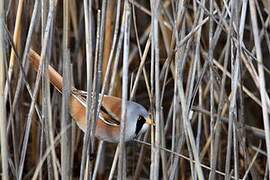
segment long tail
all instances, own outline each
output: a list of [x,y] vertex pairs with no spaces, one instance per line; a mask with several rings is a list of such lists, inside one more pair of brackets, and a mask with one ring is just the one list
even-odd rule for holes
[[[62,92],[63,86],[63,79],[62,77],[53,67],[49,66],[48,69],[48,77],[50,81],[56,89],[60,92]],[[36,71],[38,71],[41,59],[41,58],[34,50],[30,49],[29,55],[29,59],[32,65]]]
[[[86,112],[86,108],[85,103],[83,103],[81,99],[77,96],[72,93],[70,97],[69,108],[70,113],[73,118],[76,122],[79,127],[84,131],[85,131],[86,125],[86,120],[85,116]],[[63,79],[62,77],[53,67],[49,66],[48,69],[47,74],[50,81],[57,90],[61,93],[62,93],[63,85]],[[38,71],[41,57],[33,50],[31,49],[29,53],[29,60],[31,64],[36,71]]]

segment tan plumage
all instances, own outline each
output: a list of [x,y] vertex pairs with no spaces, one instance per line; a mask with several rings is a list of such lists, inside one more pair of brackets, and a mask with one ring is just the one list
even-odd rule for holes
[[[111,142],[119,142],[120,131],[121,103],[121,99],[116,97],[104,95],[101,108],[97,122],[96,127],[96,137],[103,140]],[[149,125],[153,123],[151,119],[149,118],[146,110],[140,105],[132,101],[128,101],[127,108],[127,120],[126,141],[131,140],[139,134],[143,133],[147,129]],[[82,92],[78,90],[73,87],[70,98],[69,107],[70,114],[80,128],[85,132],[86,128],[86,98]],[[47,74],[50,81],[57,90],[61,93],[63,86],[63,79],[61,75],[53,68],[49,65]],[[40,62],[40,56],[34,51],[30,49],[29,55],[29,59],[31,64],[37,72]],[[137,129],[139,118],[143,118],[141,117],[145,118],[145,122],[140,127],[139,132],[137,132]]]

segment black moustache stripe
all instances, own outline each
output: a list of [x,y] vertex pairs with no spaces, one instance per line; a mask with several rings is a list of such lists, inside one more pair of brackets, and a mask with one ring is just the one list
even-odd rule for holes
[[146,121],[144,117],[143,116],[139,116],[137,120],[136,128],[135,133],[137,135],[138,135],[143,126]]

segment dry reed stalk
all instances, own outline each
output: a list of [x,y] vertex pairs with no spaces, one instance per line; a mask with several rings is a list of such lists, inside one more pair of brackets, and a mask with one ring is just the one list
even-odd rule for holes
[[[68,46],[69,38],[69,17],[70,19],[69,12],[69,1],[64,0],[63,3],[63,43],[62,47],[63,67],[63,81],[62,106],[61,128],[61,129],[65,129],[71,122],[69,115],[69,102],[71,90],[71,77],[70,54]],[[61,139],[61,173],[62,179],[72,179],[72,171],[70,161],[71,163],[71,144],[70,139],[72,138],[71,133],[71,129],[68,129]]]
[[[258,32],[257,18],[255,6],[255,1],[253,0],[249,2],[249,4],[251,17],[252,27],[254,38],[255,47],[256,51],[256,54],[258,62],[257,67],[258,65],[259,80],[261,101],[262,103],[262,111],[264,126],[266,138],[267,159],[269,163],[270,161],[270,133],[269,120],[269,116],[267,112],[267,108],[269,107],[269,98],[266,92],[265,81],[265,77],[264,72],[262,58],[263,60],[261,48],[259,35]],[[270,167],[268,164],[268,174],[270,174]]]
[[[85,34],[86,54],[87,74],[87,109],[86,114],[87,124],[86,133],[84,136],[83,146],[81,163],[80,166],[80,180],[83,180],[85,176],[86,166],[86,162],[88,162],[89,158],[88,154],[87,153],[89,149],[90,142],[90,130],[91,126],[90,121],[92,115],[90,111],[91,110],[92,100],[92,96],[91,96],[93,85],[92,77],[93,71],[93,62],[94,58],[92,58],[93,50],[92,40],[93,36],[92,32],[93,30],[91,24],[91,15],[93,14],[91,10],[92,5],[92,1],[83,0],[83,4],[84,14]],[[90,10],[90,11],[87,10],[91,9]]]
[[[40,70],[38,72],[37,79],[36,81],[31,104],[28,115],[24,137],[24,140],[21,153],[19,169],[18,174],[18,179],[21,179],[22,177],[23,170],[26,153],[28,140],[29,138],[29,134],[31,125],[31,121],[34,111],[35,103],[37,96],[39,84],[41,79],[41,75]],[[47,51],[47,47],[48,43],[50,30],[53,19],[54,9],[56,4],[53,4],[49,12],[48,19],[48,21],[46,25],[46,32],[44,35],[43,46],[41,55],[41,59],[44,60],[45,56],[45,52]],[[41,69],[41,65],[40,63],[40,68],[38,69]]]
[[[21,21],[23,9],[24,0],[20,0],[18,4],[18,8],[17,9],[15,25],[14,29],[13,38],[14,45],[16,49],[17,50],[19,46],[19,42],[21,29]],[[7,79],[10,80],[11,80],[13,72],[13,71],[15,64],[15,52],[13,48],[11,51],[9,63]],[[6,81],[5,90],[4,94],[6,99],[7,99],[7,95],[10,89],[8,82],[9,81]]]
[[4,1],[1,1],[0,4],[0,124],[1,124],[0,128],[0,132],[1,152],[1,172],[3,180],[8,180],[9,178],[8,157],[8,144],[6,130],[6,113],[5,98],[4,94],[5,82],[5,65],[4,61],[6,60],[5,49],[5,44],[4,39],[5,35],[4,30],[4,22],[5,16],[4,5]]
[[122,93],[121,114],[121,122],[120,133],[119,153],[118,168],[118,180],[126,180],[126,175],[127,177],[126,170],[126,152],[125,137],[126,129],[127,115],[127,111],[128,89],[128,62],[129,58],[130,40],[130,22],[131,10],[129,2],[126,0],[124,6],[124,38],[123,59],[123,64],[122,85]]
[[[48,51],[48,49],[51,50],[52,44],[51,31],[54,24],[54,16],[56,9],[57,5],[57,1],[51,0],[49,3],[48,17],[47,19],[49,21],[51,17],[51,22],[50,27],[46,26],[42,28],[49,28],[45,30],[44,31],[44,37],[45,39],[46,30],[49,30],[47,38],[48,36],[47,46],[43,46],[46,48],[43,53],[46,53],[41,61],[42,62],[40,66],[41,66],[41,89],[42,95],[41,99],[42,105],[42,120],[44,123],[45,131],[46,145],[49,146],[54,144],[54,136],[53,127],[52,114],[52,110],[50,94],[50,84],[49,80],[46,75],[50,61],[50,57],[51,51]],[[49,180],[51,178],[58,180],[59,179],[57,165],[58,159],[56,155],[56,151],[54,146],[53,145],[52,152],[48,158],[47,163],[48,172],[49,176]],[[43,45],[43,38],[41,41]]]
[[[111,52],[114,52],[111,49],[113,41],[112,36],[113,38],[113,19],[116,2],[116,0],[110,0],[112,1],[108,1],[108,4],[106,10],[105,26],[106,32],[105,30],[104,45],[104,51],[102,69],[102,76],[103,80],[105,78],[106,70],[109,64],[109,59]],[[118,5],[120,5],[119,2]]]
[[[169,0],[148,2],[135,0],[119,1],[64,1],[56,7],[65,13],[55,13],[56,5],[52,7],[54,0],[29,3],[4,0],[5,10],[3,25],[7,41],[0,41],[6,51],[2,51],[4,59],[0,65],[5,83],[4,92],[4,103],[0,103],[6,110],[0,112],[1,120],[7,121],[6,133],[1,129],[1,148],[2,178],[28,179],[30,176],[34,179],[80,178],[101,179],[105,178],[134,179],[206,179],[256,179],[269,178],[269,122],[270,102],[268,81],[270,77],[268,58],[270,50],[269,25],[269,4],[266,0],[238,1],[223,0],[211,1],[173,1]],[[99,148],[95,147],[94,131],[96,118],[100,108],[99,93],[119,96],[123,96],[123,106],[128,99],[141,103],[148,109],[156,123],[143,138],[139,137],[134,143],[120,144],[115,153],[116,145],[100,141]],[[87,90],[87,133],[83,135],[74,125],[69,131],[70,125],[66,103],[69,97],[70,86],[73,82],[71,69],[74,73],[74,86]],[[55,91],[51,91],[45,75],[48,64],[57,64],[58,69],[63,69],[66,90],[62,98],[62,107],[57,105],[61,100]],[[41,49],[41,64],[36,81],[31,78],[32,74],[27,62],[28,54],[31,45],[34,49]],[[39,95],[39,84],[42,80],[42,91]],[[129,18],[125,17],[128,3]],[[18,72],[18,79],[11,77]],[[62,117],[58,115],[62,108]],[[39,97],[41,104],[36,103]],[[117,162],[119,168],[116,174]],[[92,156],[97,159],[91,161]]]

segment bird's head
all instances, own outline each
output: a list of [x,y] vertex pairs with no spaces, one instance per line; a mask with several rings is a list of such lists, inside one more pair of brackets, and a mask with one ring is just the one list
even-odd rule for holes
[[138,136],[145,132],[149,127],[149,126],[154,125],[154,123],[146,109],[141,105],[133,102],[130,102],[129,106],[133,106],[132,107],[128,113],[128,116],[131,117],[131,118],[128,124],[129,124],[128,126],[132,129],[135,134],[135,136]]

